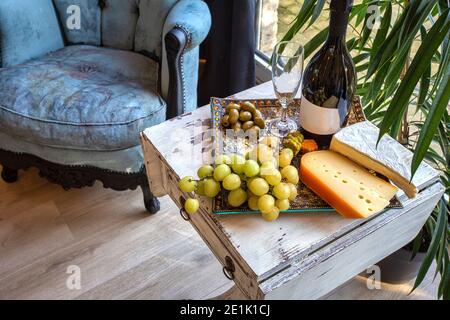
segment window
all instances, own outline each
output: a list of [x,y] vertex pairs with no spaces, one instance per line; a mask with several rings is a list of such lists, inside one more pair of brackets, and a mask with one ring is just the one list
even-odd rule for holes
[[[285,34],[296,17],[304,1],[305,0],[255,0],[256,4],[255,33],[257,54],[256,52],[257,82],[259,83],[271,80],[271,74],[268,62],[276,43],[280,41]],[[323,12],[320,18],[310,27],[303,32],[298,33],[295,39],[302,43],[306,43],[321,30],[328,25],[328,14]]]
[[270,68],[268,64],[269,59],[276,44],[282,38],[289,28],[289,26],[299,12],[303,0],[255,0],[256,2],[255,32],[256,44],[256,63],[257,69],[256,75],[258,83],[269,81],[271,78]]

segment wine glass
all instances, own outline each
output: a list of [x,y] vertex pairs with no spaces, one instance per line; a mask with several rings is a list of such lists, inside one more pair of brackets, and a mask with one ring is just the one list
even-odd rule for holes
[[272,81],[276,95],[282,108],[282,113],[281,118],[273,119],[269,124],[268,128],[270,133],[275,136],[282,138],[286,137],[289,133],[298,129],[297,123],[292,119],[288,118],[287,112],[290,104],[292,102],[301,86],[303,75],[304,49],[302,45],[297,42],[289,41],[282,41],[275,46],[272,58]]

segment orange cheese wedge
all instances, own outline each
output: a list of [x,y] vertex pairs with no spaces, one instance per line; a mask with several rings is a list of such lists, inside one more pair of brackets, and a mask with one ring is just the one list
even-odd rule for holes
[[373,175],[366,169],[345,157],[337,153],[330,151],[319,151],[305,154],[301,159],[300,172],[300,177],[303,183],[334,208],[343,216],[349,218],[366,218],[381,211],[389,205],[390,201],[397,191],[397,188],[385,181]]

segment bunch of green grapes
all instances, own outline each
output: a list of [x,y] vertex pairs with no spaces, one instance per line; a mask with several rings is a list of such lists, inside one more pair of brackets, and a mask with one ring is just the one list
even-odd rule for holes
[[[205,196],[211,198],[217,196],[222,189],[227,191],[227,199],[229,206],[237,208],[246,205],[252,210],[261,212],[263,218],[268,221],[272,221],[278,218],[280,211],[285,211],[290,208],[290,204],[297,196],[297,185],[299,181],[298,169],[291,165],[294,155],[293,151],[287,148],[281,150],[277,158],[272,147],[273,139],[265,139],[244,156],[236,154],[218,156],[215,161],[215,167],[206,164],[199,168],[197,173],[199,180],[192,177],[184,177],[179,184],[180,190],[187,193],[194,192],[199,196]],[[186,213],[193,214],[199,210],[199,199],[188,199],[185,204]]]

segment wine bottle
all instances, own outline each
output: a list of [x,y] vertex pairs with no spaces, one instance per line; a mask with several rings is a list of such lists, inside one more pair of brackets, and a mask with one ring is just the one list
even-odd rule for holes
[[304,135],[308,138],[316,140],[321,148],[327,148],[331,141],[332,136],[343,126],[347,118],[356,87],[356,71],[351,57],[346,45],[346,32],[353,0],[332,0],[330,6],[330,24],[328,37],[323,47],[313,57],[305,70],[303,81],[302,100],[300,114],[300,122]]

